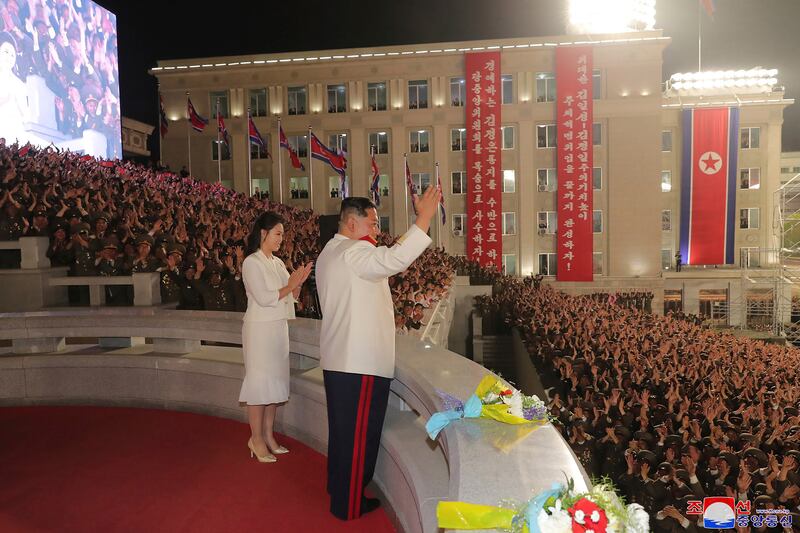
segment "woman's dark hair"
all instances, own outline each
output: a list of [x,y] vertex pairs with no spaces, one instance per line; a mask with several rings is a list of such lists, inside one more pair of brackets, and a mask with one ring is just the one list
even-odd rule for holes
[[268,232],[276,226],[276,225],[284,223],[284,219],[279,214],[269,211],[264,213],[255,220],[251,231],[247,238],[246,255],[249,255],[259,250],[261,245],[261,230]]

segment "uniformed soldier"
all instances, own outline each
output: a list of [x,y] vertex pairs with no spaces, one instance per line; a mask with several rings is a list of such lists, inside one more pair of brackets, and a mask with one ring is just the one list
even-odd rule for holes
[[110,217],[108,213],[104,212],[100,212],[95,215],[93,222],[94,228],[94,232],[90,237],[90,247],[96,252],[100,252],[104,246],[104,239],[108,236],[107,233]]
[[320,352],[326,392],[329,430],[328,449],[328,491],[331,497],[330,512],[342,521],[355,519],[379,507],[379,500],[364,497],[363,488],[372,480],[387,405],[390,382],[394,375],[395,361],[395,339],[394,308],[388,283],[389,277],[405,270],[432,242],[427,234],[432,217],[437,213],[440,192],[431,187],[416,199],[417,218],[414,224],[393,248],[378,247],[376,240],[380,227],[376,206],[368,198],[354,197],[343,199],[340,211],[339,232],[326,244],[317,261],[316,278],[322,313]]
[[[217,263],[211,263],[209,266],[198,269],[198,276],[201,276],[195,285],[202,296],[205,310],[220,311],[235,311],[235,302],[233,292],[222,276],[222,269]],[[205,274],[205,279],[200,275]]]
[[201,295],[196,285],[197,268],[195,264],[190,262],[185,265],[182,277],[181,275],[178,281],[181,292],[180,302],[177,309],[190,310],[201,310],[204,308]]
[[153,245],[153,237],[146,233],[137,236],[134,242],[137,249],[137,256],[130,261],[129,269],[132,273],[155,272],[159,266],[157,259],[150,253]]
[[[102,240],[100,256],[96,261],[96,266],[98,275],[103,276],[119,276],[127,274],[123,261],[119,257],[119,245],[115,238],[106,238]],[[105,286],[106,305],[130,305],[129,296],[130,291],[124,286]]]
[[173,243],[167,246],[167,261],[159,268],[160,276],[160,281],[161,299],[162,303],[176,303],[180,301],[181,297],[181,274],[180,267],[186,248],[182,245]]
[[[90,249],[89,240],[89,233],[90,227],[88,223],[76,223],[72,228],[72,232],[70,242],[67,246],[71,252],[73,257],[73,261],[69,274],[73,276],[92,276],[96,275],[95,261],[96,257],[95,253]],[[68,290],[69,296],[70,305],[89,305],[89,288],[86,286],[70,286]]]
[[50,260],[51,267],[67,266],[71,266],[73,259],[73,252],[68,248],[69,244],[68,238],[69,230],[67,224],[63,222],[57,222],[54,226],[53,238],[50,244],[46,255]]
[[51,234],[49,226],[49,217],[46,209],[42,207],[36,209],[32,218],[32,223],[25,236],[34,237],[50,237]]

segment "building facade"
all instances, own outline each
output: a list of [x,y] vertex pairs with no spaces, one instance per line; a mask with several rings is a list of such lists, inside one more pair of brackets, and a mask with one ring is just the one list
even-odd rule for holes
[[[151,73],[157,77],[170,125],[162,146],[161,160],[172,168],[191,167],[193,175],[212,181],[217,179],[239,191],[268,190],[271,197],[324,214],[338,213],[339,178],[329,166],[308,157],[307,133],[309,126],[324,143],[347,152],[350,194],[368,196],[372,150],[381,173],[382,202],[379,212],[384,229],[399,235],[414,221],[406,192],[404,173],[405,153],[415,185],[433,184],[438,161],[448,215],[446,226],[432,228],[432,237],[453,254],[466,253],[466,205],[465,54],[474,51],[501,50],[502,97],[503,265],[508,273],[554,275],[556,268],[556,109],[555,50],[560,46],[593,45],[594,133],[593,205],[594,237],[594,283],[561,283],[562,288],[580,292],[600,289],[651,288],[656,294],[654,305],[660,312],[665,287],[680,283],[682,307],[697,312],[699,293],[695,282],[672,281],[680,213],[680,110],[693,105],[730,105],[731,96],[686,98],[663,91],[662,55],[670,40],[657,30],[624,34],[492,40],[159,62]],[[741,128],[757,128],[759,145],[740,149],[739,165],[748,172],[747,187],[737,191],[737,209],[747,209],[747,226],[736,230],[737,261],[743,248],[774,248],[769,218],[772,194],[780,182],[780,135],[783,109],[789,102],[777,88],[771,95],[741,100]],[[217,162],[215,111],[217,100],[232,140],[230,152],[223,148],[221,162]],[[306,170],[293,169],[285,150],[278,149],[278,118],[292,146],[297,149]],[[272,159],[248,144],[247,109],[267,142]],[[189,130],[186,118],[187,95],[199,113],[211,121],[202,134]],[[728,281],[707,269],[690,269],[707,284],[728,288]]]

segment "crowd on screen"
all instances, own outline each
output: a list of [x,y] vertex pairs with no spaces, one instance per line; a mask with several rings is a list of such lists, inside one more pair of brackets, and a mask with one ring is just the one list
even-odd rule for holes
[[[478,305],[487,316],[497,312],[508,327],[518,328],[549,396],[552,417],[590,475],[609,478],[620,488],[629,502],[639,502],[650,512],[652,531],[701,531],[696,515],[687,514],[688,501],[710,496],[726,496],[749,501],[758,509],[779,508],[791,510],[796,525],[800,508],[800,390],[797,386],[800,370],[800,353],[797,349],[729,335],[701,327],[690,315],[660,317],[647,312],[638,304],[651,298],[647,293],[629,294],[630,298],[609,301],[608,295],[572,297],[543,284],[534,287],[533,280],[497,276],[491,296],[478,298]],[[756,531],[780,531],[782,527],[765,523]]]
[[[73,0],[55,2],[39,0],[35,1],[8,0],[0,3],[0,47],[15,60],[5,64],[13,64],[13,77],[3,81],[7,87],[16,86],[27,81],[30,76],[40,77],[55,96],[55,113],[56,127],[65,138],[79,137],[87,129],[98,131],[110,138],[119,137],[121,116],[119,94],[116,24],[113,14],[92,2]],[[0,116],[6,122],[17,122],[20,129],[26,109],[14,109],[7,103],[0,107],[8,108],[7,112],[0,111]],[[13,124],[8,123],[0,127],[0,131],[11,139]],[[25,139],[22,131],[16,138]]]
[[[124,275],[139,272],[158,272],[161,279],[161,295],[163,303],[174,303],[181,309],[245,311],[246,297],[241,276],[245,239],[256,216],[267,210],[276,211],[287,220],[281,256],[289,269],[315,259],[319,251],[319,217],[310,210],[269,201],[268,197],[249,197],[214,184],[127,162],[101,162],[89,157],[55,150],[5,145],[0,139],[0,240],[16,240],[24,236],[48,236],[51,242],[47,253],[52,265],[67,267],[71,276]],[[422,314],[445,294],[454,273],[449,257],[440,249],[431,248],[405,273],[390,279],[400,332],[418,330],[423,324]],[[109,305],[130,305],[132,296],[128,288],[107,287],[106,300]],[[307,288],[299,299],[298,314],[312,317],[317,311],[313,290]],[[71,305],[89,305],[88,287],[69,287]],[[0,251],[0,267],[19,268],[19,252]],[[393,238],[383,233],[380,240],[388,244]]]

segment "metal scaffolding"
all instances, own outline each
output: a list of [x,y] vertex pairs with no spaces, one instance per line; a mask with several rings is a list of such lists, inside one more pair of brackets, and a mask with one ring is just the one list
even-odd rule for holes
[[775,194],[775,214],[773,227],[779,244],[778,259],[781,269],[776,284],[777,289],[774,298],[775,315],[774,322],[774,333],[783,335],[794,345],[800,345],[800,325],[793,322],[792,317],[800,315],[800,306],[796,300],[795,293],[800,287],[800,174],[797,174],[778,189]]

